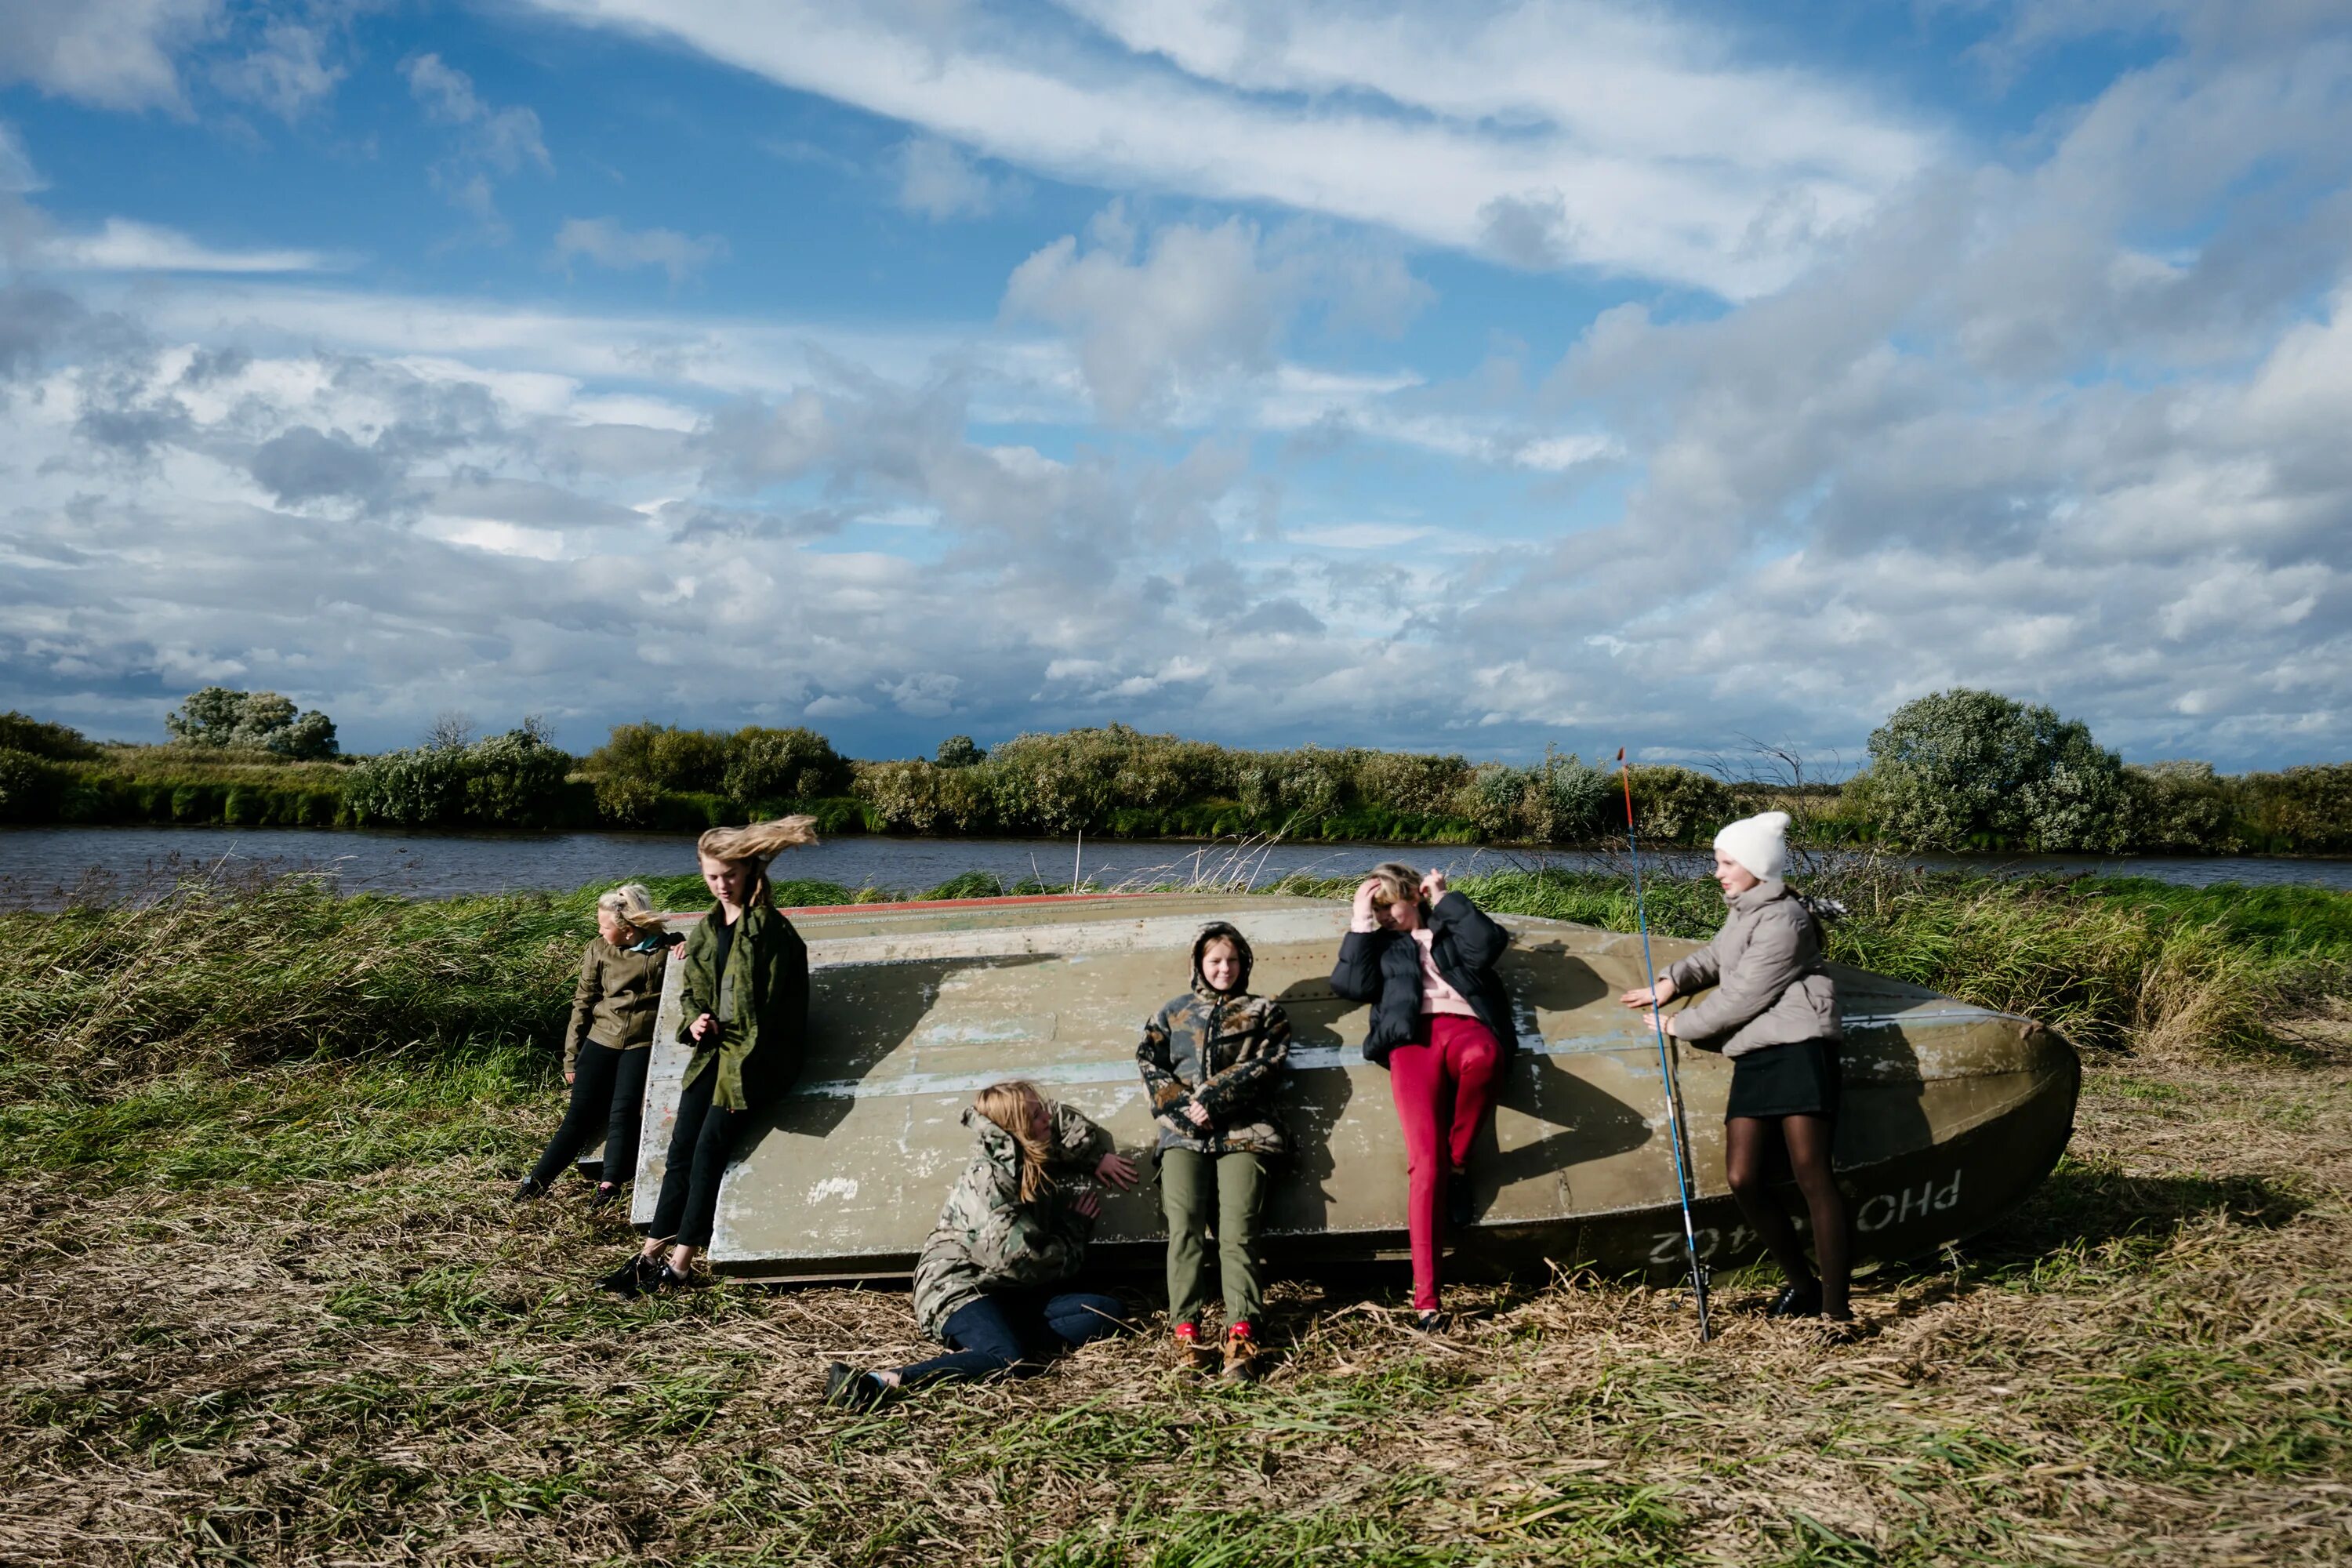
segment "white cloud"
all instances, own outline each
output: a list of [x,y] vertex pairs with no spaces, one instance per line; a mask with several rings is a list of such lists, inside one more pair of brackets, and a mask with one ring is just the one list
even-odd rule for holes
[[1006,193],[1003,183],[987,175],[951,144],[930,138],[916,138],[902,144],[896,155],[899,183],[898,197],[900,206],[938,222],[986,216],[997,208]]
[[243,56],[216,64],[212,74],[216,84],[227,96],[261,105],[290,123],[298,121],[330,96],[348,71],[325,59],[326,41],[320,28],[280,19],[264,24],[259,46]]
[[1349,523],[1290,530],[1286,537],[1298,542],[1336,549],[1353,550],[1391,550],[1434,536],[1437,531],[1430,526],[1380,523]]
[[1075,237],[1066,237],[1030,257],[1011,275],[1003,308],[1011,317],[1045,321],[1072,332],[1090,392],[1107,416],[1124,421],[1152,411],[1199,380],[1269,366],[1292,285],[1276,269],[1260,268],[1256,229],[1235,217],[1210,229],[1179,224],[1161,230],[1140,255],[1133,236],[1114,209],[1083,251]]
[[715,234],[691,237],[675,230],[658,228],[631,231],[613,218],[570,218],[561,227],[554,241],[554,259],[567,266],[573,258],[584,258],[609,268],[623,269],[659,267],[676,285],[729,252],[724,238]]
[[12,125],[0,121],[0,196],[29,194],[45,188],[45,183],[40,177],[20,136]]
[[217,0],[11,0],[0,8],[0,85],[26,81],[44,92],[107,110],[184,109],[186,103],[173,57],[210,27],[219,10]]
[[348,258],[308,249],[225,250],[210,247],[173,229],[113,217],[94,235],[54,235],[34,251],[39,265],[59,269],[98,271],[254,274],[309,272],[336,269],[351,265]]
[[1563,203],[1559,259],[1747,296],[1777,288],[1810,261],[1822,237],[1858,225],[1934,154],[1935,139],[1840,89],[1798,72],[1733,68],[1706,33],[1657,16],[1516,7],[1466,22],[1454,7],[1398,8],[1371,20],[1335,5],[1250,13],[1234,6],[1084,6],[1115,43],[1093,49],[1035,29],[1016,34],[953,22],[909,26],[886,10],[792,3],[752,8],[699,0],[537,0],[544,9],[588,23],[662,35],[798,89],[824,94],[1016,165],[1116,190],[1153,189],[1289,207],[1385,226],[1430,243],[1475,250],[1494,242],[1497,203]]
[[469,75],[445,63],[436,53],[412,58],[402,67],[415,99],[435,122],[467,130],[472,152],[501,174],[515,174],[527,163],[551,172],[553,163],[545,146],[539,117],[529,107],[494,108],[478,96]]

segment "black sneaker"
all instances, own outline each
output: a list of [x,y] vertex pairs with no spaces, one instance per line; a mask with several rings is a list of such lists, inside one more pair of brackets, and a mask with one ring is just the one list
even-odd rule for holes
[[1415,1328],[1421,1332],[1433,1334],[1443,1331],[1445,1325],[1445,1319],[1442,1310],[1421,1310],[1416,1315]]
[[593,1210],[601,1210],[618,1201],[622,1194],[620,1186],[615,1184],[599,1184],[587,1205]]
[[1808,1282],[1802,1285],[1790,1284],[1766,1310],[1766,1317],[1775,1319],[1817,1318],[1821,1315],[1822,1300],[1821,1289],[1817,1282]]
[[1456,1169],[1449,1176],[1446,1198],[1446,1216],[1449,1228],[1466,1228],[1473,1223],[1473,1205],[1469,1180],[1465,1172]]
[[526,1203],[538,1201],[546,1195],[549,1189],[533,1176],[527,1176],[513,1189],[512,1199],[518,1203]]
[[687,1289],[692,1284],[690,1270],[687,1273],[679,1273],[667,1260],[660,1265],[652,1283],[647,1289],[652,1292],[667,1293]]
[[845,1363],[834,1362],[827,1366],[824,1399],[826,1405],[854,1410],[868,1409],[879,1405],[887,1392],[887,1387],[880,1380]]
[[632,1258],[619,1268],[598,1280],[595,1288],[628,1298],[641,1297],[656,1288],[660,1274],[667,1271],[667,1265],[656,1265],[653,1259],[641,1254]]

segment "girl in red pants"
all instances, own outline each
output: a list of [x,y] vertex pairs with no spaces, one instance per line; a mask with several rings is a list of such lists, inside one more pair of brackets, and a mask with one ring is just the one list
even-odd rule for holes
[[1434,1329],[1440,1321],[1439,1265],[1445,1223],[1463,1227],[1472,1222],[1466,1167],[1475,1132],[1517,1043],[1509,996],[1494,969],[1511,936],[1461,893],[1449,890],[1444,872],[1423,875],[1408,866],[1390,862],[1380,867],[1357,889],[1352,926],[1342,943],[1330,983],[1340,997],[1372,1005],[1364,1056],[1390,1069],[1392,1096],[1408,1152],[1408,1225],[1414,1281],[1413,1302],[1422,1329]]

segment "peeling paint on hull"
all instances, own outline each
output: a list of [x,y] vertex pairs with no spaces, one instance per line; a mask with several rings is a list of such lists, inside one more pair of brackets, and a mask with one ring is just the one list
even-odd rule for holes
[[[1265,1251],[1278,1271],[1402,1256],[1405,1163],[1383,1071],[1360,1057],[1366,1009],[1333,996],[1326,979],[1347,921],[1346,906],[1313,900],[1173,894],[792,911],[810,948],[814,984],[810,1053],[799,1084],[766,1115],[724,1178],[710,1260],[721,1271],[761,1279],[887,1279],[907,1275],[971,1142],[957,1118],[977,1087],[1028,1076],[1107,1126],[1148,1172],[1137,1193],[1107,1195],[1095,1256],[1105,1268],[1158,1268],[1165,1239],[1148,1161],[1154,1138],[1131,1054],[1145,1016],[1184,986],[1191,939],[1206,920],[1231,919],[1256,949],[1255,989],[1281,997],[1296,1026],[1293,1067],[1278,1104],[1295,1147],[1268,1192]],[[1504,916],[1518,940],[1503,965],[1518,1005],[1521,1045],[1472,1167],[1476,1225],[1453,1240],[1455,1277],[1586,1265],[1612,1273],[1677,1274],[1681,1239],[1654,1041],[1614,997],[1643,978],[1638,939],[1559,921]],[[1835,967],[1848,1032],[1836,1163],[1854,1203],[1858,1261],[1918,1256],[1979,1231],[2009,1213],[2050,1171],[2070,1135],[2080,1070],[2072,1047],[2047,1028],[1865,973]],[[1696,1161],[1701,1244],[1719,1264],[1759,1255],[1723,1184],[1722,1110],[1731,1072],[1722,1058],[1676,1046]],[[633,1218],[649,1221],[688,1053],[676,1045],[678,968],[671,965],[657,1028]],[[1662,963],[1694,944],[1657,942]]]

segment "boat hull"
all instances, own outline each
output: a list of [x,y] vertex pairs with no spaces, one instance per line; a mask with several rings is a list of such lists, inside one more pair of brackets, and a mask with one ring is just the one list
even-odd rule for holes
[[[793,910],[812,956],[809,1053],[796,1086],[762,1116],[723,1177],[709,1262],[728,1274],[774,1280],[887,1280],[906,1277],[972,1142],[959,1116],[982,1085],[1023,1077],[1107,1126],[1148,1175],[1136,1193],[1107,1194],[1093,1258],[1099,1268],[1158,1268],[1165,1237],[1149,1158],[1157,1140],[1132,1054],[1144,1018],[1185,985],[1191,941],[1206,920],[1230,919],[1250,936],[1257,956],[1252,988],[1281,999],[1295,1026],[1291,1066],[1276,1105],[1294,1144],[1268,1188],[1263,1248],[1277,1273],[1404,1257],[1405,1160],[1384,1073],[1360,1055],[1368,1010],[1333,995],[1327,980],[1349,910],[1325,900],[1160,893]],[[1581,1267],[1666,1278],[1682,1271],[1682,1236],[1656,1040],[1614,997],[1644,979],[1639,939],[1556,921],[1504,915],[1517,940],[1503,963],[1521,1041],[1472,1163],[1475,1225],[1451,1237],[1455,1277]],[[2011,1211],[2051,1169],[2070,1136],[2080,1073],[2074,1051],[2046,1027],[1863,972],[1834,966],[1846,1025],[1835,1163],[1853,1203],[1857,1262],[1917,1257],[1980,1231]],[[1700,1250],[1717,1266],[1760,1255],[1723,1181],[1722,1124],[1729,1063],[1675,1042],[1676,1064],[1691,1135]],[[650,1221],[688,1052],[677,1044],[678,964],[668,973],[650,1076],[633,1217]],[[1694,944],[1655,942],[1661,964]]]

